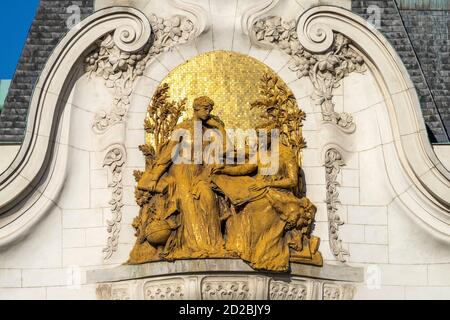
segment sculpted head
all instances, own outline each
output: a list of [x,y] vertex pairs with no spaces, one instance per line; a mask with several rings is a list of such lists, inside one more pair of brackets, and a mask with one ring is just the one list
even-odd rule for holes
[[211,111],[213,110],[214,102],[213,100],[206,96],[202,96],[195,99],[194,99],[193,103],[193,107],[194,113],[198,119],[202,120],[203,121],[207,121],[210,117]]

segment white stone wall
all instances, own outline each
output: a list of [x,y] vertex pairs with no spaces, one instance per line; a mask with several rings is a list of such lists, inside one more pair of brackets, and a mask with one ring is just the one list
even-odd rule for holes
[[[53,200],[53,206],[30,232],[10,245],[0,248],[0,299],[95,299],[95,286],[86,283],[86,270],[117,265],[126,261],[134,242],[134,231],[130,223],[139,211],[134,199],[134,182],[133,170],[144,168],[144,159],[137,146],[144,143],[143,122],[148,104],[157,85],[176,66],[199,54],[213,50],[230,50],[247,54],[265,63],[276,71],[288,84],[294,93],[300,106],[307,114],[303,132],[308,145],[303,154],[303,164],[307,185],[307,195],[318,207],[315,234],[323,240],[320,249],[327,264],[338,264],[329,247],[325,171],[323,165],[322,147],[327,143],[320,112],[311,99],[313,88],[308,78],[299,80],[288,68],[289,57],[276,49],[265,50],[252,45],[241,29],[240,18],[248,4],[241,1],[206,0],[197,2],[210,12],[212,27],[192,43],[178,46],[171,51],[161,55],[147,67],[145,73],[136,83],[126,121],[126,163],[123,173],[124,194],[118,251],[109,260],[104,260],[102,251],[107,241],[107,221],[111,216],[109,204],[111,193],[107,168],[103,167],[105,142],[91,129],[95,113],[110,106],[114,92],[105,87],[101,78],[88,78],[85,74],[77,81],[68,104],[63,123],[70,126],[68,148],[69,152],[67,176],[60,196]],[[402,169],[394,145],[386,103],[373,75],[368,71],[364,74],[352,74],[344,79],[340,88],[335,91],[334,100],[337,110],[353,114],[357,127],[356,132],[348,138],[344,156],[346,164],[338,176],[341,205],[338,212],[345,224],[341,226],[339,234],[344,246],[349,252],[348,265],[369,267],[366,280],[375,286],[360,285],[356,295],[357,299],[429,299],[450,298],[450,251],[448,242],[441,240],[424,228],[406,212],[399,201],[400,197],[409,197],[406,201],[417,202],[411,196],[394,192],[391,179],[404,179],[400,173]],[[303,9],[293,0],[288,8],[278,12],[294,13]],[[142,8],[146,14],[157,13],[155,5],[149,4]],[[387,169],[400,172],[398,176],[388,175]],[[405,191],[411,185],[405,181]],[[448,152],[443,152],[443,157],[448,157]]]

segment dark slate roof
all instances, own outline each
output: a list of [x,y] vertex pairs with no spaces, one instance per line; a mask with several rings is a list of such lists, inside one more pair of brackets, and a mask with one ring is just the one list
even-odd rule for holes
[[35,84],[47,60],[54,49],[59,42],[68,31],[67,21],[75,12],[68,8],[74,5],[78,5],[80,9],[82,19],[93,13],[93,0],[62,1],[56,0],[41,0],[33,22],[29,31],[28,36],[15,72],[8,95],[5,102],[4,108],[0,115],[0,143],[5,143],[20,144],[23,140],[26,124],[27,114],[32,93]]
[[[380,16],[381,28],[379,29],[394,47],[405,65],[418,92],[422,111],[429,134],[430,141],[442,143],[449,142],[450,124],[450,37],[449,31],[450,27],[450,12],[444,4],[447,5],[447,1],[435,2],[432,7],[428,1],[428,8],[424,1],[414,0],[398,0],[398,4],[393,0],[380,0],[376,1],[358,0],[352,0],[352,11],[367,19],[370,15],[368,11],[368,6],[378,6],[382,11]],[[421,10],[415,10],[418,6]]]

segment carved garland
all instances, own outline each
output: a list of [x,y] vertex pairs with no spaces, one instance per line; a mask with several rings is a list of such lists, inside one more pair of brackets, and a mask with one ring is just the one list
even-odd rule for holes
[[333,91],[340,86],[341,80],[352,72],[364,72],[366,69],[363,58],[354,50],[350,46],[349,40],[339,33],[334,34],[333,44],[328,52],[323,54],[314,54],[307,51],[300,43],[296,28],[296,23],[294,20],[286,22],[279,17],[274,16],[261,19],[254,23],[253,32],[253,37],[258,41],[262,43],[274,45],[292,57],[291,65],[289,66],[290,70],[294,71],[299,79],[308,76],[312,83],[315,89],[313,97],[315,103],[321,107],[322,116],[324,121],[330,122],[335,124],[341,129],[348,133],[353,133],[356,127],[353,121],[353,117],[347,113],[339,113],[334,110],[335,105],[333,101]]
[[103,251],[105,259],[109,259],[116,250],[117,252],[120,229],[120,223],[122,219],[123,195],[122,170],[124,165],[126,156],[125,151],[121,146],[115,146],[106,154],[103,166],[107,166],[109,169],[109,181],[108,187],[112,189],[112,196],[110,201],[112,218],[107,221],[107,230],[109,235],[107,240],[107,244]]
[[[152,35],[147,43],[133,51],[128,51],[119,44],[128,39],[123,39],[120,27],[113,33],[107,35],[98,42],[98,46],[86,59],[86,71],[92,76],[103,77],[105,86],[114,90],[114,97],[110,112],[102,111],[95,115],[93,127],[94,131],[101,134],[116,123],[121,122],[126,115],[130,105],[130,97],[137,78],[143,75],[146,66],[156,58],[160,53],[170,50],[174,45],[189,41],[195,32],[193,22],[185,17],[175,16],[169,19],[165,19],[152,15],[150,19]],[[109,185],[112,190],[112,198],[110,202],[112,217],[108,222],[108,236],[107,245],[104,250],[105,259],[109,259],[117,249],[120,230],[121,213],[123,192],[122,173],[122,167],[125,162],[125,152],[122,147],[113,147],[106,155],[104,165],[108,167],[112,177],[112,181]],[[131,37],[131,31],[126,33]]]
[[329,230],[329,241],[331,250],[333,254],[339,261],[344,262],[346,261],[345,256],[350,254],[349,252],[342,248],[342,240],[339,239],[339,226],[343,224],[343,222],[337,212],[337,205],[341,203],[338,198],[339,194],[337,189],[340,185],[336,180],[341,168],[345,164],[340,153],[335,149],[331,148],[326,152],[325,157],[326,179],[327,186],[326,201],[328,214]]

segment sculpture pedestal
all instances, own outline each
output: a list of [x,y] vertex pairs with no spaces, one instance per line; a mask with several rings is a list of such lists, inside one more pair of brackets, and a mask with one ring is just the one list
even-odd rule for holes
[[256,271],[241,260],[233,259],[206,259],[204,260],[181,260],[173,262],[155,262],[139,265],[124,265],[110,269],[100,269],[88,271],[88,282],[97,284],[97,298],[104,300],[120,300],[125,299],[148,300],[165,300],[182,299],[205,300],[225,300],[229,299],[238,300],[337,300],[352,299],[355,292],[355,284],[364,280],[363,268],[327,265],[320,267],[291,263],[291,273],[275,273]]

